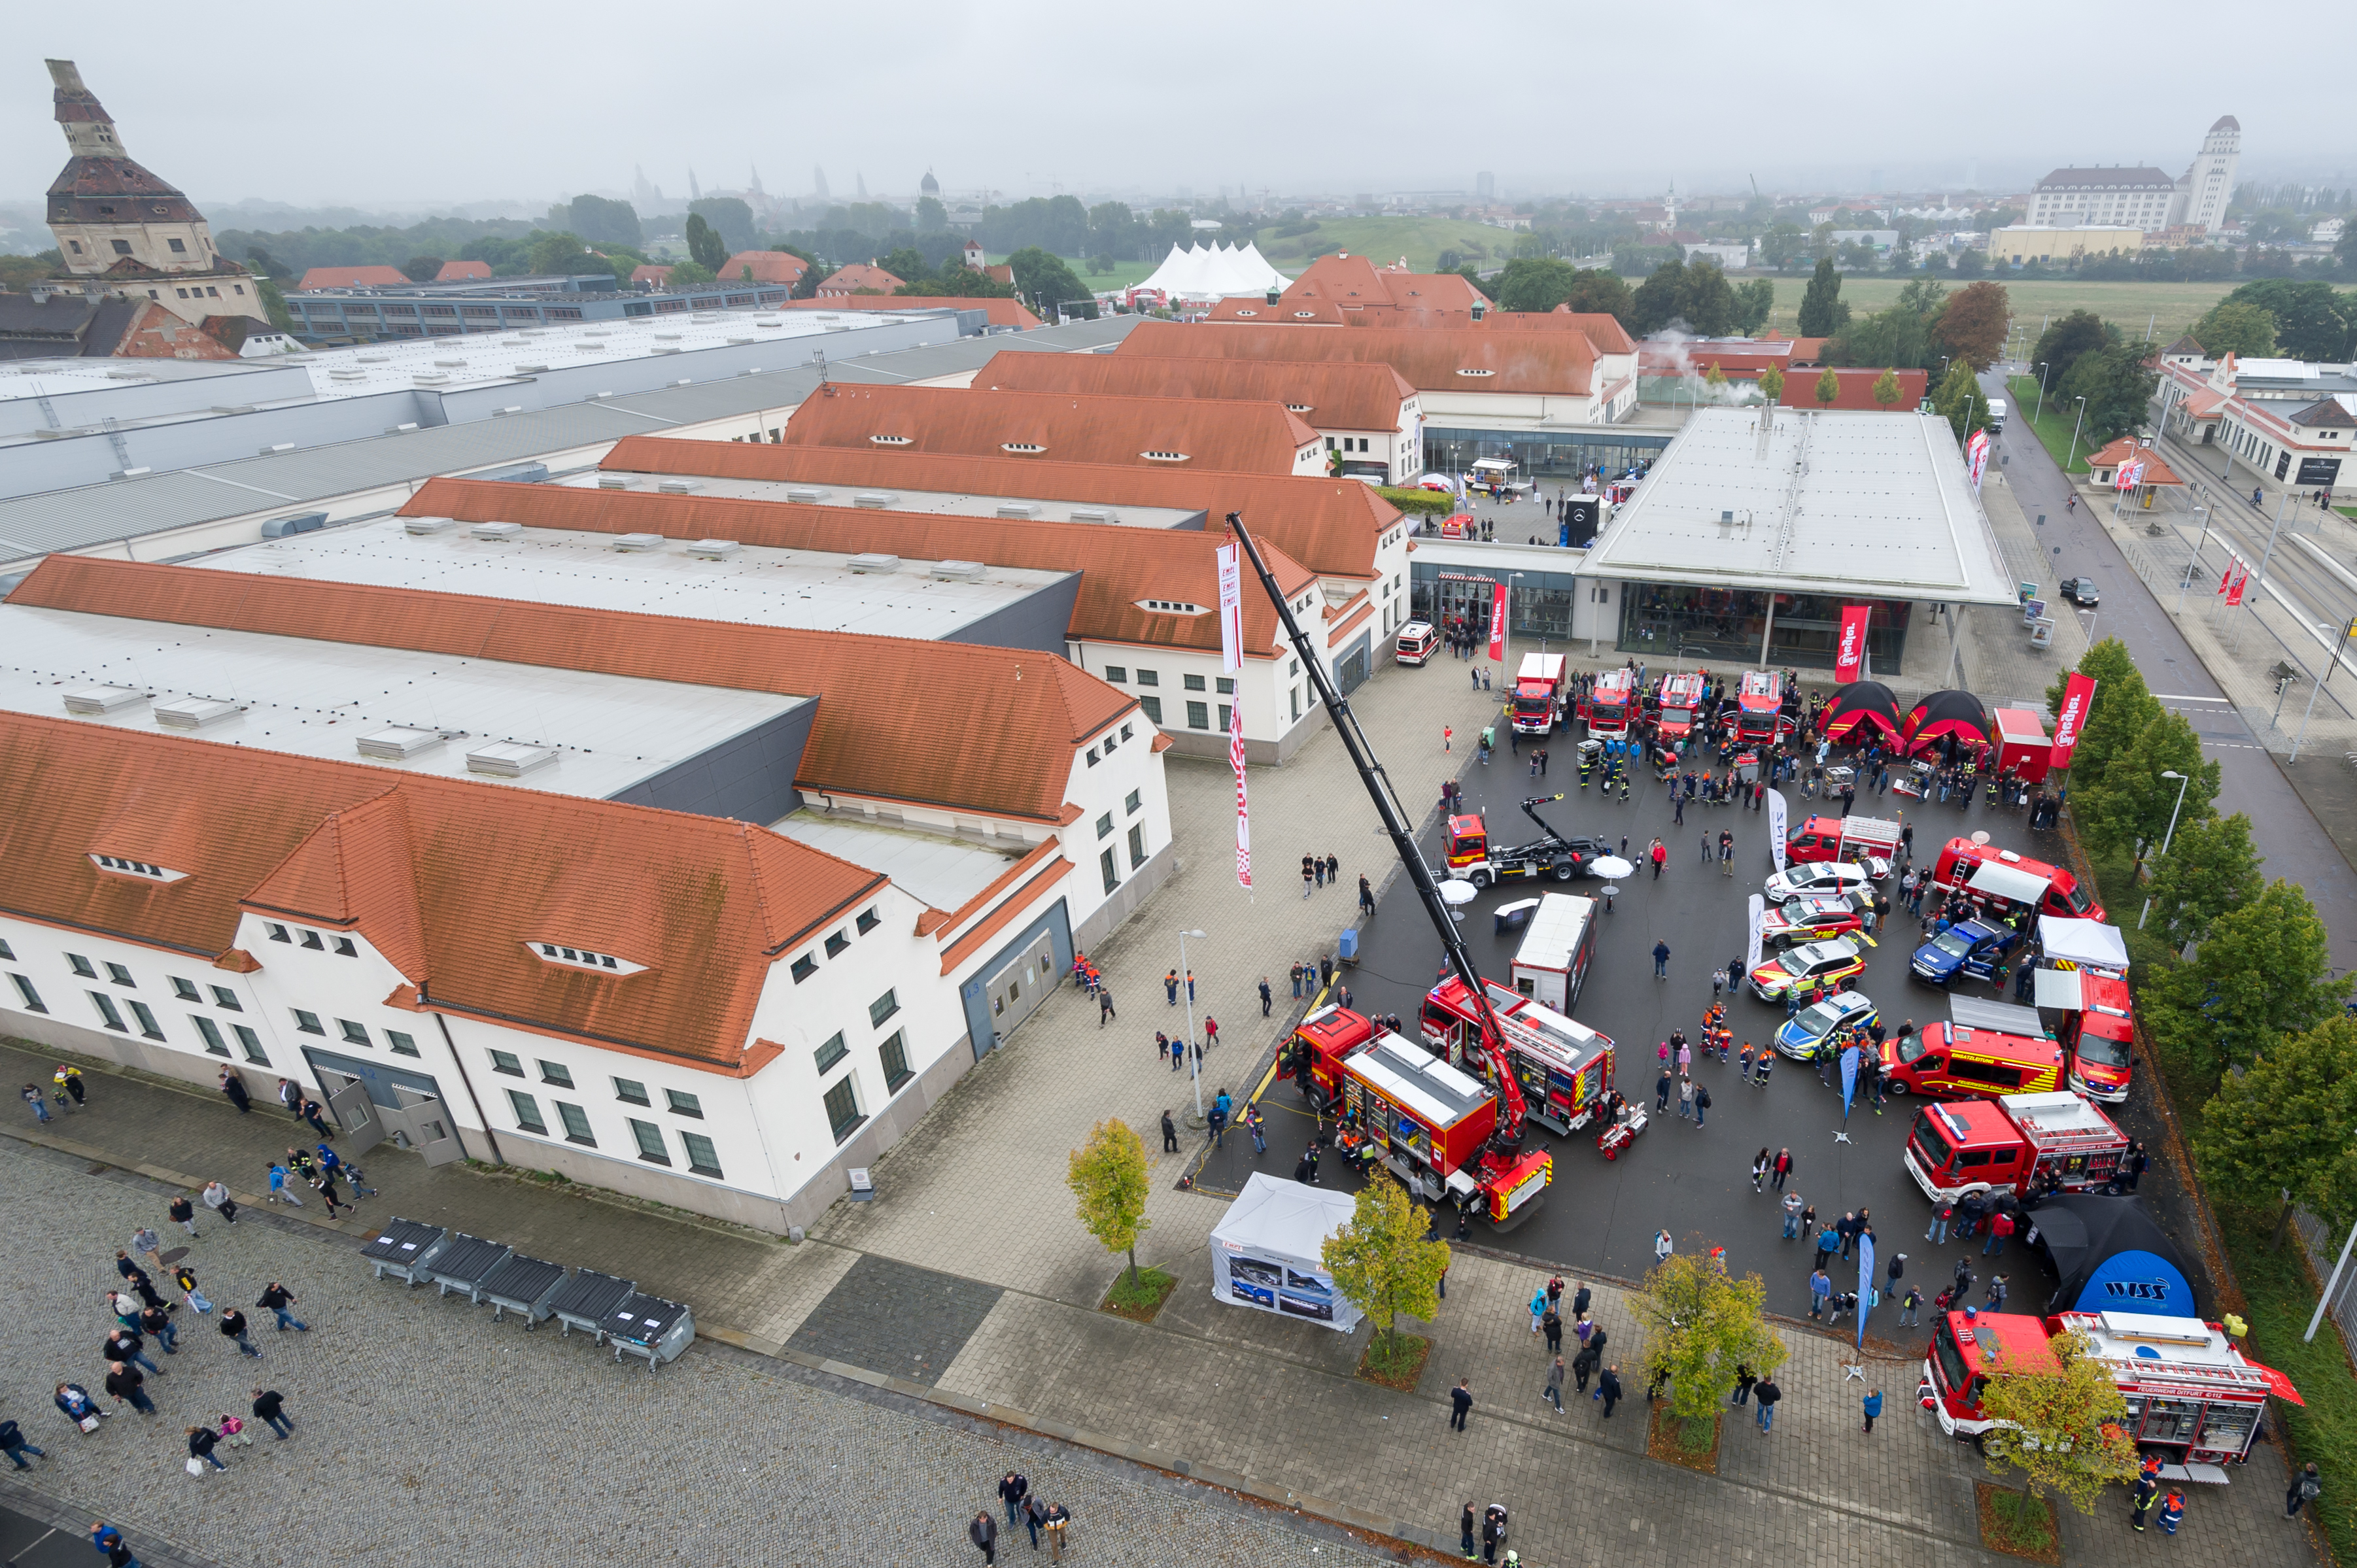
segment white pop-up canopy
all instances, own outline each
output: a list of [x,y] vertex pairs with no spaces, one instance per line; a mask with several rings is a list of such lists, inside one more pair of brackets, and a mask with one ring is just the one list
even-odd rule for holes
[[2130,962],[2123,937],[2116,928],[2095,920],[2042,916],[2038,926],[2040,943],[2047,958],[2126,972]]
[[1348,1333],[1364,1315],[1338,1294],[1321,1262],[1322,1242],[1352,1216],[1356,1203],[1351,1195],[1254,1173],[1210,1236],[1216,1300],[1299,1318]]
[[1157,271],[1137,287],[1160,291],[1173,297],[1209,299],[1281,292],[1290,281],[1273,268],[1257,252],[1256,245],[1249,243],[1241,249],[1223,244],[1207,248],[1199,244],[1184,251],[1175,244]]

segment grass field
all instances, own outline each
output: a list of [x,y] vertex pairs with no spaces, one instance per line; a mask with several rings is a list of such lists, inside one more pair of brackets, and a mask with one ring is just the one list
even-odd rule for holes
[[2033,426],[2041,443],[2059,467],[2069,459],[2069,473],[2083,474],[2089,471],[2090,443],[2082,437],[2074,441],[2075,405],[2066,399],[2059,399],[2050,394],[2044,398],[2043,418],[2032,419],[2040,403],[2039,384],[2034,378],[2017,376],[2007,380],[2014,423]]
[[[2153,343],[2165,346],[2234,288],[2235,283],[2160,284],[2045,280],[2012,282],[1997,278],[2007,288],[2015,325],[2021,329],[2015,351],[2027,353],[2046,318],[2083,307],[2117,325],[2131,340],[2143,340],[2149,329]],[[1903,278],[1844,276],[1841,296],[1859,316],[1892,306],[1908,281]],[[1776,278],[1776,306],[1770,327],[1787,335],[1797,335],[1797,310],[1809,278],[1798,276]]]

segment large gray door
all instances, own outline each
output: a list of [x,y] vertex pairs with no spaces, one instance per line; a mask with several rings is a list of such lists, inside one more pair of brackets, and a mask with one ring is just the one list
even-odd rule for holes
[[1002,1041],[1041,1004],[1055,983],[1052,932],[1044,931],[1011,961],[985,979],[993,1032]]
[[410,1146],[421,1154],[429,1168],[463,1158],[466,1153],[447,1115],[447,1109],[439,1100],[399,1085],[395,1091],[402,1103],[385,1118],[405,1137]]
[[376,1145],[386,1136],[384,1125],[369,1097],[366,1086],[356,1079],[345,1078],[341,1088],[330,1090],[327,1103],[342,1133],[339,1153],[349,1155]]

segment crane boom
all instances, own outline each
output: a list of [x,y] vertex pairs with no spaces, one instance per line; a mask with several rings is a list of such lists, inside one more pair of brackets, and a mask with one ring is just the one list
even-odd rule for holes
[[1334,686],[1238,512],[1231,511],[1225,521],[1252,564],[1305,671],[1365,787],[1398,856],[1442,942],[1448,962],[1479,1013],[1484,1048],[1503,1102],[1501,1137],[1510,1146],[1521,1142],[1527,1106],[1505,1055],[1503,1027],[1489,1000],[1486,986],[1476,972],[1456,921],[1417,846],[1405,811],[1349,704]]

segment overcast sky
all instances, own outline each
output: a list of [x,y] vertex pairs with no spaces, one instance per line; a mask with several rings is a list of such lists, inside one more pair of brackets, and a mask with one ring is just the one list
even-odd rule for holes
[[0,200],[35,200],[64,163],[43,57],[75,59],[138,160],[203,203],[253,199],[366,207],[514,199],[520,211],[584,189],[627,195],[636,164],[670,196],[683,195],[691,166],[705,188],[741,187],[753,165],[772,194],[807,193],[816,164],[842,199],[863,174],[871,193],[910,196],[929,165],[951,195],[1243,188],[1287,193],[1469,188],[1481,169],[1512,195],[1716,190],[1864,188],[1877,170],[1887,188],[2019,190],[2057,163],[2152,163],[2179,175],[2219,113],[2240,117],[2245,177],[2357,183],[2343,94],[2259,88],[2251,73],[2202,68],[2222,13],[2181,0],[2110,7],[1995,3],[1932,7],[1852,4],[1538,6],[1379,0],[1343,9],[1205,1],[1175,9],[1028,5],[656,7],[589,0],[527,7],[493,0],[457,8],[306,7],[202,26],[185,7],[29,7],[0,95]]

